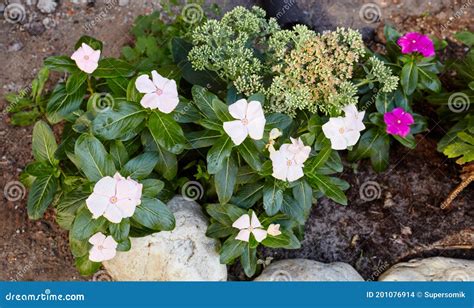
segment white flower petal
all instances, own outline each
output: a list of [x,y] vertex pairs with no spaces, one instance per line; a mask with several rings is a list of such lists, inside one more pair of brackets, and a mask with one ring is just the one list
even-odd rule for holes
[[116,255],[116,249],[111,249],[106,248],[102,249],[102,261],[105,261],[113,259]]
[[331,148],[335,150],[343,150],[347,149],[347,142],[345,138],[343,137],[335,137],[330,139],[331,143]]
[[344,136],[345,136],[347,142],[347,146],[352,146],[356,144],[360,137],[360,132],[358,131],[352,131],[354,130],[346,132]]
[[147,93],[149,94],[145,94],[143,98],[141,99],[140,103],[144,108],[157,109],[159,105],[159,96],[155,93]]
[[94,246],[90,249],[89,254],[89,260],[93,262],[102,262],[104,259],[102,252],[102,250],[100,250],[95,246]]
[[236,240],[240,240],[243,241],[248,242],[250,237],[250,231],[246,229],[242,230],[241,230],[235,238]]
[[95,185],[93,190],[95,194],[96,194],[103,196],[110,197],[114,196],[116,192],[116,188],[117,180],[109,176],[106,176],[99,180]]
[[95,50],[89,55],[89,59],[94,62],[98,62],[100,58],[101,51],[99,50]]
[[231,115],[236,119],[242,120],[243,119],[246,117],[248,104],[246,99],[241,99],[237,101],[229,106],[228,110]]
[[166,86],[166,84],[171,80],[162,76],[155,70],[154,70],[151,72],[152,76],[152,80],[155,87],[160,89],[163,90]]
[[245,229],[250,227],[250,218],[248,214],[245,214],[241,216],[232,224],[232,227],[239,229]]
[[267,233],[272,236],[277,236],[281,234],[280,228],[280,224],[270,224],[267,229]]
[[302,177],[304,176],[303,170],[302,166],[298,165],[293,165],[288,168],[287,179],[290,182],[297,180]]
[[118,207],[122,214],[123,218],[132,217],[135,211],[137,203],[136,200],[127,198],[125,199],[118,200],[115,206]]
[[230,136],[232,140],[235,145],[239,145],[244,141],[248,134],[248,130],[247,129],[242,123],[240,120],[234,120],[236,121],[232,121],[224,122],[223,125],[224,131]]
[[89,238],[89,243],[93,245],[102,245],[105,239],[106,239],[106,234],[105,236],[102,232],[98,232]]
[[104,243],[102,245],[106,248],[115,250],[118,244],[113,238],[112,236],[107,236],[103,242]]
[[94,51],[94,49],[90,46],[87,44],[83,42],[81,45],[81,47],[85,55],[91,55]]
[[257,242],[262,242],[267,236],[267,231],[262,229],[254,229],[253,232],[252,232]]
[[99,195],[95,193],[92,193],[86,200],[86,204],[89,211],[93,214],[93,218],[95,219],[103,215],[109,203],[110,198],[105,196]]
[[141,75],[136,79],[135,84],[136,89],[141,93],[151,93],[157,90],[156,86],[153,83],[150,79],[148,75],[144,74],[145,75]]
[[254,213],[256,212],[252,212],[251,221],[250,223],[253,228],[257,228],[261,227],[261,224],[256,214]]
[[179,98],[177,94],[169,93],[165,93],[159,96],[158,105],[158,109],[162,112],[167,114],[172,112],[177,106],[179,102]]
[[258,101],[250,101],[248,104],[246,114],[246,118],[250,121],[254,119],[260,118],[264,118],[264,114],[261,103]]
[[248,133],[252,139],[257,140],[261,140],[263,137],[264,129],[266,121],[267,120],[263,117],[259,117],[252,120],[249,120],[249,122],[247,126]]
[[114,223],[120,223],[123,217],[123,215],[120,209],[114,204],[110,204],[106,209],[103,215],[106,218],[111,222]]

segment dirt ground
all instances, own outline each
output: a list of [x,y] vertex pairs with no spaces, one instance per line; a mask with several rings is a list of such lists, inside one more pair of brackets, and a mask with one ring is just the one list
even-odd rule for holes
[[[297,251],[260,250],[261,258],[272,257],[276,259],[301,257],[325,262],[340,261],[351,263],[366,279],[374,279],[394,263],[414,257],[440,255],[474,259],[474,231],[472,222],[474,214],[474,187],[469,188],[457,198],[451,211],[446,213],[439,210],[439,204],[458,181],[458,167],[436,151],[436,142],[445,130],[433,120],[430,124],[431,131],[418,137],[418,147],[410,151],[396,145],[392,148],[390,170],[379,174],[372,172],[369,162],[362,162],[355,168],[347,164],[343,177],[353,185],[348,193],[349,205],[344,207],[324,199],[315,206],[307,223],[303,247]],[[72,53],[74,44],[81,35],[87,34],[104,41],[105,56],[118,56],[122,46],[131,40],[128,30],[136,16],[160,9],[159,1],[134,1],[124,6],[107,6],[104,1],[96,1],[95,5],[87,5],[82,1],[61,1],[54,13],[44,14],[24,2],[27,12],[25,25],[11,24],[0,17],[0,83],[0,111],[7,107],[3,97],[6,93],[27,88],[46,56]],[[280,22],[304,22],[319,31],[341,26],[349,26],[361,29],[366,37],[373,42],[380,42],[380,32],[384,23],[395,24],[400,31],[421,31],[452,40],[453,32],[472,26],[473,6],[471,1],[412,1],[406,0],[376,1],[378,18],[361,17],[361,7],[369,1],[306,1],[287,1],[292,7],[280,17]],[[50,211],[43,220],[29,221],[26,214],[26,192],[20,191],[16,201],[10,201],[2,194],[0,201],[0,280],[84,280],[74,268],[73,259],[68,247],[67,236],[52,219]],[[2,190],[18,179],[18,175],[31,158],[31,127],[10,127],[8,116],[2,111],[0,125],[0,186]],[[366,202],[360,198],[361,187],[368,181],[376,183],[378,198]],[[256,1],[213,1],[228,9],[239,3],[248,6]],[[237,265],[230,268],[230,279],[244,279]],[[97,27],[88,27],[93,20],[97,21]]]

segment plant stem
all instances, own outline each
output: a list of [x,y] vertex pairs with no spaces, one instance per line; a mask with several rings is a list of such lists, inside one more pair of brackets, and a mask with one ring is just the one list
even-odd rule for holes
[[442,203],[440,208],[443,210],[449,209],[451,206],[452,202],[469,184],[474,181],[474,174],[471,174],[463,179],[461,183],[449,194],[446,200]]
[[94,92],[92,85],[91,77],[89,75],[87,79],[87,83],[88,91],[89,91],[91,95],[95,93]]

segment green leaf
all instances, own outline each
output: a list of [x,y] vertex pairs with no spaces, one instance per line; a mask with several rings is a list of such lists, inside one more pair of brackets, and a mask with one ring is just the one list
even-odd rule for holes
[[132,220],[147,228],[157,231],[169,231],[174,229],[175,225],[175,219],[172,213],[164,203],[157,199],[153,198],[143,197],[141,204],[137,206],[134,214]]
[[50,127],[46,123],[42,121],[38,121],[35,125],[33,129],[32,138],[32,149],[33,155],[37,161],[42,162],[47,162],[53,166],[58,164],[58,160],[54,156],[54,154],[57,149],[57,144],[53,133]]
[[79,273],[84,276],[88,276],[92,275],[100,269],[101,265],[101,263],[90,261],[88,255],[84,255],[86,256],[79,257],[75,259],[75,265]]
[[390,139],[388,135],[381,132],[378,136],[373,143],[373,147],[371,150],[370,158],[371,158],[372,165],[375,171],[379,172],[383,171],[387,168],[389,163],[389,159]]
[[109,225],[109,229],[110,233],[114,239],[118,242],[122,242],[128,239],[130,228],[130,222],[129,218],[124,218],[126,219],[122,219],[120,223],[116,224],[117,223],[112,223]]
[[470,47],[474,46],[474,33],[470,31],[461,31],[459,32],[458,32],[454,35],[456,39],[460,40],[463,43],[469,47]]
[[138,103],[140,101],[140,97],[141,95],[136,88],[135,83],[135,82],[137,78],[132,78],[129,82],[127,86],[127,88],[126,97],[127,101]]
[[123,77],[118,77],[116,78],[109,78],[106,80],[108,86],[113,94],[114,95],[118,97],[126,97],[128,84],[128,79]]
[[195,149],[207,147],[210,147],[215,144],[216,141],[222,136],[221,132],[214,131],[208,130],[203,130],[199,131],[192,131],[184,134],[187,140],[189,145],[187,148],[191,149]]
[[129,159],[129,156],[127,151],[122,141],[118,140],[114,140],[110,145],[110,153],[115,163],[116,169],[121,169]]
[[397,135],[393,135],[394,138],[404,146],[410,148],[410,149],[414,149],[416,146],[416,142],[414,136],[410,134],[405,137],[402,137]]
[[284,130],[291,125],[293,121],[292,118],[287,115],[279,113],[273,113],[266,116],[266,120],[265,129],[269,131],[273,128],[277,128],[281,130],[282,131]]
[[69,232],[69,244],[71,251],[72,255],[77,258],[77,257],[81,257],[87,255],[89,252],[91,245],[88,241],[89,240],[80,240],[76,239],[72,236],[72,232]]
[[82,45],[82,43],[84,43],[90,46],[92,49],[97,50],[102,50],[103,46],[102,42],[92,37],[85,35],[84,35],[76,42],[75,47],[76,50],[80,48]]
[[78,110],[82,103],[85,94],[86,88],[83,84],[78,90],[71,94],[67,93],[66,88],[63,84],[58,84],[51,95],[46,107],[47,116],[49,121],[54,124],[59,122],[64,119],[70,117],[73,112]]
[[197,85],[194,85],[192,89],[192,96],[195,104],[205,117],[216,120],[217,116],[214,111],[213,106],[213,101],[218,99],[218,97],[205,88]]
[[98,64],[98,68],[91,74],[97,78],[107,78],[126,77],[130,77],[134,74],[134,70],[132,66],[128,63],[126,61],[114,58],[107,58],[100,60]]
[[416,62],[410,61],[404,65],[401,72],[400,81],[403,89],[406,95],[412,95],[415,90],[417,86],[418,82],[418,69],[415,63]]
[[295,199],[299,206],[301,206],[303,210],[303,216],[305,220],[308,218],[310,213],[313,202],[313,192],[311,187],[306,181],[302,180],[301,180],[293,187],[292,191],[294,199]]
[[46,162],[32,161],[34,162],[30,163],[25,167],[24,172],[34,176],[39,176],[52,174],[56,174],[57,169],[50,164]]
[[49,57],[45,59],[44,64],[48,69],[54,71],[65,72],[74,73],[79,71],[79,70],[75,62],[70,57],[66,56],[52,56],[54,57]]
[[281,208],[283,201],[283,191],[278,187],[276,179],[265,184],[263,191],[263,203],[265,211],[267,215],[272,216],[276,214]]
[[239,206],[239,207],[247,209],[252,207],[256,202],[262,199],[263,195],[263,189],[266,184],[260,183],[251,183],[242,186],[232,198],[230,202]]
[[113,104],[117,106],[117,108],[110,108],[98,113],[97,117],[93,120],[92,127],[94,134],[107,140],[120,139],[126,134],[130,140],[138,133],[137,129],[144,120],[145,118],[145,111],[139,107],[131,103],[117,99]]
[[226,205],[218,204],[206,204],[206,210],[211,217],[223,225],[227,226],[231,226],[235,220],[237,220],[241,216],[247,213],[245,210],[238,207],[232,204],[224,204]]
[[134,179],[143,179],[147,177],[153,170],[155,166],[158,162],[159,158],[158,154],[155,152],[146,152],[128,161],[122,169],[120,173],[125,177],[129,176]]
[[419,74],[420,80],[421,85],[430,90],[438,94],[441,90],[441,83],[439,79],[436,74],[429,72],[424,71],[426,70],[420,69],[418,70]]
[[77,214],[73,223],[71,231],[72,235],[75,239],[82,240],[88,240],[91,236],[100,231],[105,231],[104,228],[107,222],[104,217],[100,217],[96,219],[92,218],[92,214],[87,207],[83,207]]
[[88,75],[85,73],[81,71],[74,73],[69,76],[66,83],[66,91],[68,94],[72,94],[80,89],[83,85],[87,79]]
[[223,122],[235,120],[230,114],[228,110],[228,106],[224,103],[218,99],[213,99],[212,104],[212,108],[214,111],[218,119]]
[[30,219],[39,219],[43,216],[45,211],[52,202],[58,187],[57,179],[51,174],[39,176],[34,181],[29,193],[27,204],[28,215]]
[[326,142],[326,143],[317,155],[308,159],[304,166],[304,174],[310,175],[314,173],[316,170],[324,165],[330,156],[332,152],[331,146],[329,142]]
[[268,235],[262,242],[262,243],[265,247],[274,248],[286,248],[290,243],[290,239],[286,232],[281,232],[283,233],[277,236],[272,236]]
[[22,111],[14,113],[11,115],[10,120],[11,125],[16,126],[28,126],[34,123],[42,114],[36,109],[31,109],[33,110],[26,111]]
[[284,213],[301,225],[304,225],[306,218],[306,214],[305,210],[304,205],[298,202],[293,198],[291,196],[284,194],[283,199],[281,210]]
[[306,177],[310,185],[314,188],[318,189],[326,196],[336,202],[343,205],[347,205],[347,199],[344,193],[338,186],[331,182],[330,178],[324,175],[315,174]]
[[247,138],[244,142],[240,144],[237,148],[243,159],[248,163],[250,167],[256,171],[260,171],[262,169],[262,165],[261,156],[254,142],[249,138]]
[[246,246],[240,258],[242,266],[247,277],[251,277],[255,274],[257,266],[257,258],[256,254],[257,250],[256,249],[252,249],[249,245]]
[[83,134],[77,139],[74,152],[81,169],[90,181],[95,182],[106,176],[113,176],[116,170],[113,160],[111,155],[107,153],[103,145],[98,139],[91,135]]
[[80,207],[84,206],[86,199],[90,196],[90,191],[79,188],[64,194],[62,196],[56,206],[56,222],[63,228],[69,231],[72,227],[73,222],[76,216],[76,213]]
[[221,248],[220,253],[220,263],[223,264],[229,264],[234,260],[243,254],[245,249],[248,244],[245,242],[239,240],[235,240],[233,237],[229,237],[224,243]]
[[224,167],[224,162],[226,158],[230,156],[232,150],[233,144],[230,138],[226,135],[224,135],[211,147],[207,154],[207,165],[209,174],[215,174]]
[[159,113],[155,111],[151,115],[148,122],[148,126],[152,136],[156,143],[158,145],[163,147],[167,150],[174,154],[180,154],[184,149],[186,142],[183,132],[181,128],[171,116],[167,114]]
[[236,229],[230,226],[226,226],[218,222],[215,222],[210,224],[206,232],[206,236],[212,238],[226,238],[234,233]]
[[233,194],[238,171],[238,167],[234,160],[230,156],[224,159],[223,168],[216,173],[214,178],[216,190],[218,197],[220,203],[223,204],[227,203],[231,198]]
[[165,185],[163,181],[156,179],[146,179],[141,181],[141,184],[143,184],[143,188],[142,193],[145,196],[152,198],[156,198],[159,193],[161,192]]
[[162,146],[157,146],[157,151],[159,158],[157,165],[155,166],[155,170],[159,172],[164,178],[170,181],[176,177],[178,169],[178,161],[176,155],[166,150]]

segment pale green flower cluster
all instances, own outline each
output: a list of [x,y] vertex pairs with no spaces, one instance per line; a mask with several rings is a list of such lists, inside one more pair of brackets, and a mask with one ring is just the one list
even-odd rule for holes
[[189,59],[196,70],[203,70],[205,69],[214,71],[223,79],[229,82],[233,82],[239,92],[249,95],[262,90],[262,81],[264,66],[259,58],[255,55],[254,46],[265,42],[266,37],[280,30],[280,28],[275,19],[266,20],[265,15],[265,11],[258,7],[253,7],[250,11],[242,7],[238,7],[225,14],[220,21],[214,20],[210,20],[196,29],[193,33],[193,42],[194,46],[188,56]]
[[368,59],[367,64],[370,69],[367,75],[367,79],[371,80],[380,84],[380,90],[378,91],[385,93],[389,93],[393,91],[397,88],[399,79],[397,76],[392,75],[392,71],[390,67],[386,66],[383,61],[379,60],[377,57],[373,56]]
[[[251,10],[242,7],[238,7],[224,15],[220,21],[209,20],[193,32],[193,47],[188,56],[195,70],[210,70],[215,72],[224,80],[234,85],[237,91],[247,96],[259,92],[264,94],[269,102],[265,107],[267,111],[284,113],[293,116],[300,110],[335,115],[339,114],[345,105],[357,103],[357,86],[352,83],[355,66],[360,63],[365,53],[365,49],[361,34],[355,30],[340,28],[319,34],[302,25],[297,25],[291,30],[281,30],[275,19],[266,20],[263,9],[254,6]],[[380,83],[382,92],[390,92],[396,88],[399,79],[391,74],[391,70],[376,58],[370,58],[367,63],[367,79]]]
[[338,114],[344,106],[357,102],[357,89],[350,81],[353,76],[354,68],[364,54],[364,45],[360,33],[354,30],[341,28],[334,31],[317,34],[303,26],[296,26],[293,31],[283,30],[275,36],[279,39],[270,40],[270,46],[275,55],[277,62],[273,67],[274,75],[273,81],[266,94],[272,97],[271,105],[266,108],[272,111],[285,113],[294,116],[297,110],[307,110],[311,112],[321,111],[326,114]]

